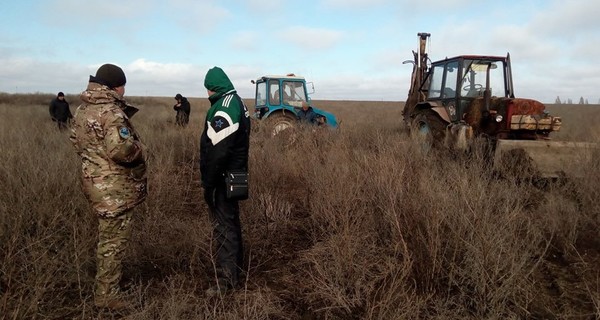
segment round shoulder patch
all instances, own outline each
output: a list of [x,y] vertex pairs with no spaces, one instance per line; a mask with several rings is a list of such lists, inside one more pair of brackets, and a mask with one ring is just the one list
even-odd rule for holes
[[130,131],[128,127],[120,127],[119,129],[119,133],[120,137],[124,139],[128,139],[131,135]]

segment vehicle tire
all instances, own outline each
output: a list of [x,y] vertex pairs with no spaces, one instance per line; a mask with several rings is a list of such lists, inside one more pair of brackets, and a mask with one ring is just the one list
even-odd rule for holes
[[411,137],[416,140],[421,147],[421,150],[426,153],[430,151],[433,148],[438,148],[444,145],[446,123],[434,111],[428,109],[419,111],[418,110],[411,123]]
[[286,134],[291,132],[297,125],[297,120],[292,114],[288,113],[286,114],[282,113],[278,113],[270,116],[266,120],[268,121],[270,134],[273,137],[280,135],[286,131]]

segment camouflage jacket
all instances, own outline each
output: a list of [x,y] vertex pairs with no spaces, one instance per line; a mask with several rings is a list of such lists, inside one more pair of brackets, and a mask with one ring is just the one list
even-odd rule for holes
[[124,110],[132,108],[114,91],[105,86],[90,82],[87,89],[79,96],[84,103],[78,107],[75,114],[70,138],[82,160],[82,186],[85,194],[97,213],[104,217],[114,217],[144,201],[147,195],[146,162],[146,149],[132,125]]

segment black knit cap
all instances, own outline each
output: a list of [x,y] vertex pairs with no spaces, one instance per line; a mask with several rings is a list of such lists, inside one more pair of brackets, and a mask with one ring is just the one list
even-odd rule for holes
[[182,96],[179,92],[177,95],[176,93],[175,99],[178,100],[182,100],[183,97]]
[[103,64],[97,71],[95,77],[90,77],[90,81],[102,84],[107,86],[112,89],[126,84],[126,77],[122,69],[116,65],[110,64]]
[[62,92],[58,92],[57,96],[59,97],[63,96],[64,98],[64,93]]

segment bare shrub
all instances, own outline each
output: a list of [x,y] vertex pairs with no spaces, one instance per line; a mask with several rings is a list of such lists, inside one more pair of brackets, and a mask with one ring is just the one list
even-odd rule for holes
[[[183,129],[174,125],[173,98],[132,97],[130,101],[141,108],[132,121],[150,149],[148,201],[135,210],[134,231],[124,263],[123,285],[137,306],[126,315],[134,319],[365,319],[595,318],[599,316],[600,208],[600,165],[597,154],[585,168],[586,177],[539,188],[528,182],[494,175],[485,145],[477,145],[470,155],[445,152],[423,153],[408,137],[400,121],[401,104],[372,102],[316,101],[317,106],[335,112],[341,122],[339,130],[298,127],[292,140],[272,138],[263,122],[253,122],[250,161],[250,199],[242,203],[242,220],[246,258],[244,287],[222,299],[207,299],[203,293],[214,275],[210,240],[211,230],[199,180],[199,140],[208,101],[192,98],[191,124]],[[120,315],[96,309],[91,304],[95,270],[96,220],[79,188],[79,162],[65,134],[56,130],[41,103],[42,97],[35,96],[1,97],[0,154],[0,314],[7,318],[74,319],[109,318]],[[576,129],[565,136],[581,137]],[[599,142],[597,135],[585,140]],[[583,124],[590,115],[576,121]]]

